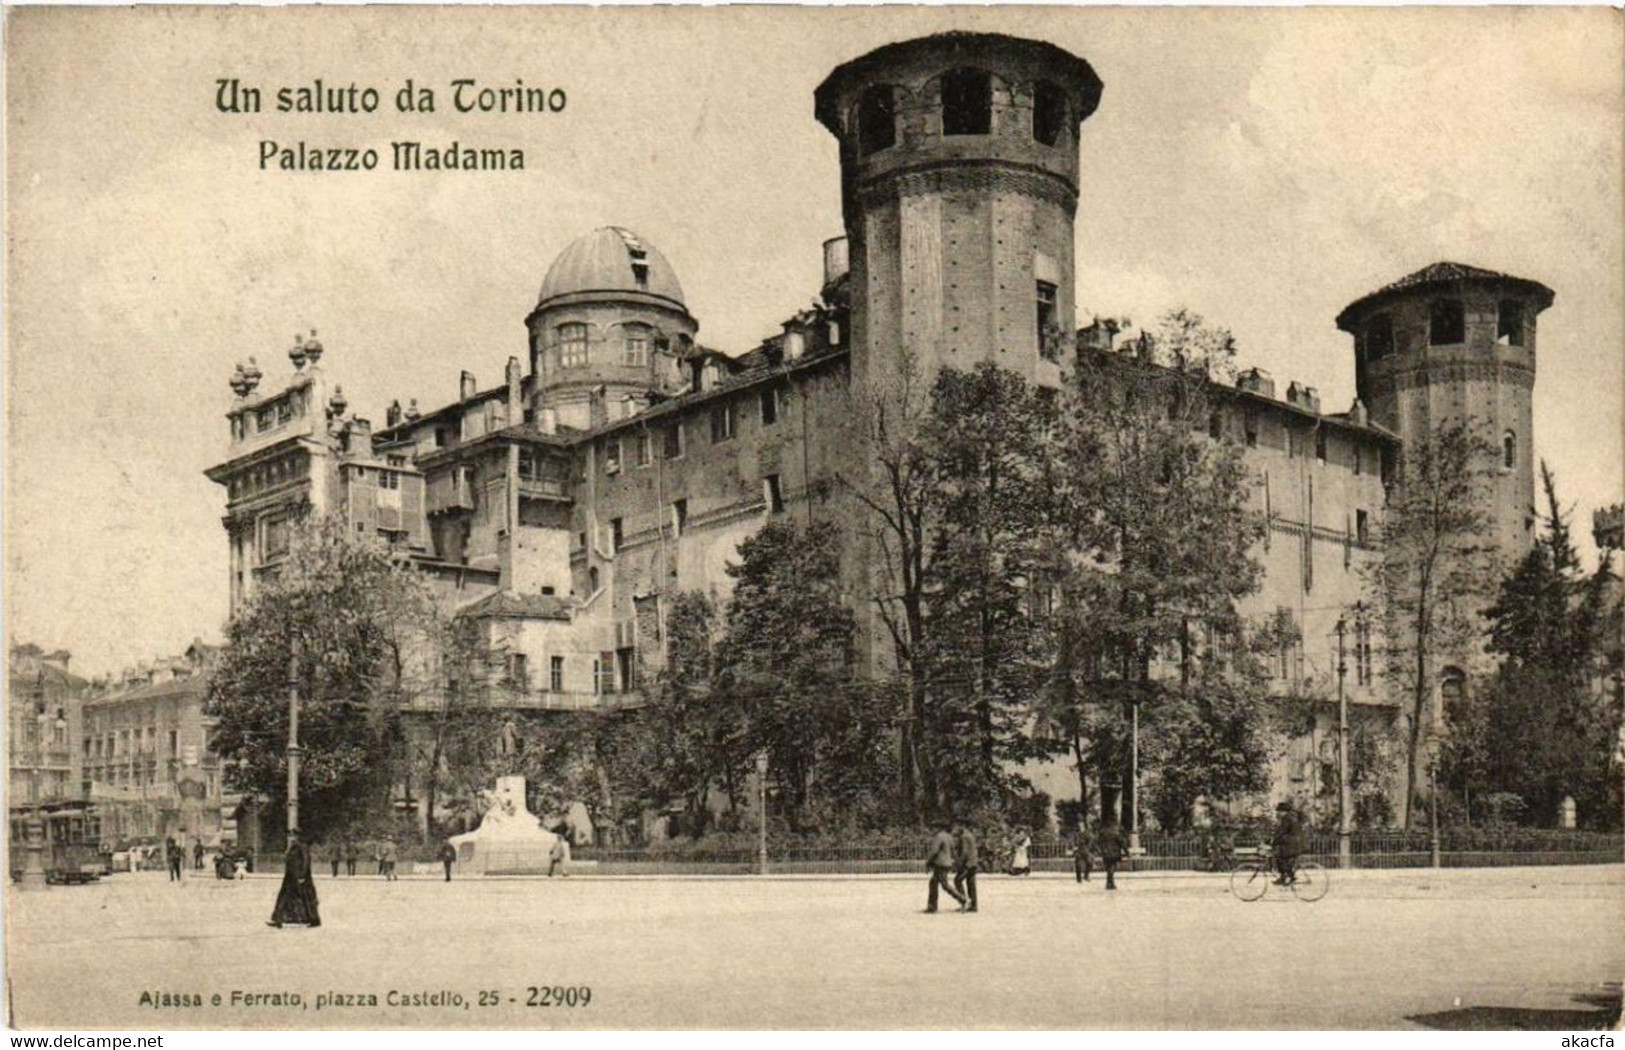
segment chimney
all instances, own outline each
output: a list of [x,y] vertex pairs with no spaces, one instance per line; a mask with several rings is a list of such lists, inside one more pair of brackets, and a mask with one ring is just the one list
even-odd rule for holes
[[545,434],[555,434],[557,430],[557,411],[552,408],[541,408],[537,414],[538,428]]
[[412,422],[421,418],[421,413],[418,407],[416,398],[411,398],[409,403],[403,414],[403,420],[407,422]]
[[1300,396],[1300,404],[1307,409],[1317,414],[1321,411],[1320,399],[1317,388],[1306,386],[1301,389]]
[[1238,375],[1236,385],[1239,390],[1271,398],[1275,398],[1275,384],[1268,372],[1254,367]]
[[460,376],[460,393],[459,400],[464,401],[471,399],[477,393],[475,376],[471,372],[464,370]]
[[519,361],[516,356],[509,356],[505,370],[507,418],[510,426],[519,424],[523,419],[522,388],[522,375]]
[[401,422],[402,414],[402,408],[398,400],[393,400],[386,410],[386,427],[391,428],[396,426]]
[[1357,426],[1367,426],[1369,422],[1369,417],[1367,408],[1359,398],[1355,398],[1350,410],[1349,415],[1350,420]]

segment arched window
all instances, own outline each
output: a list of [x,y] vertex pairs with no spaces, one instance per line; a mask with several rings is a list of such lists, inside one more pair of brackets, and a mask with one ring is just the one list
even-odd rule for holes
[[992,82],[990,74],[984,71],[971,69],[956,69],[943,75],[941,85],[942,122],[944,135],[986,135],[991,129]]
[[1497,326],[1497,342],[1502,345],[1524,346],[1524,304],[1521,300],[1505,299],[1498,302]]
[[1510,470],[1516,466],[1517,456],[1517,440],[1514,432],[1509,430],[1504,433],[1502,445],[1503,459],[1503,468]]
[[1436,299],[1430,305],[1430,316],[1429,337],[1430,345],[1453,345],[1465,342],[1465,316],[1463,303],[1459,300],[1449,299]]
[[1443,672],[1440,679],[1441,712],[1446,722],[1456,721],[1463,716],[1462,706],[1466,696],[1466,676],[1459,667],[1447,667]]
[[598,566],[590,566],[588,574],[589,585],[588,589],[590,594],[599,591],[600,575]]
[[890,85],[876,85],[866,89],[860,98],[857,117],[859,150],[861,156],[866,156],[895,145],[896,137],[894,91]]
[[559,326],[557,332],[561,367],[573,367],[588,364],[588,348],[587,325],[580,323],[568,323]]
[[1039,81],[1034,85],[1033,138],[1044,145],[1052,146],[1056,145],[1065,126],[1067,113],[1067,102],[1065,94],[1059,86],[1047,81]]

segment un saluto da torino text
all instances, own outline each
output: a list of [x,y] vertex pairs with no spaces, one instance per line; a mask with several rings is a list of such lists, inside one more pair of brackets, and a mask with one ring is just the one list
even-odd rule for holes
[[[456,139],[435,143],[407,140],[391,141],[386,146],[339,145],[261,138],[257,147],[257,162],[261,171],[342,172],[385,170],[408,171],[500,171],[525,169],[525,155],[523,149],[466,144]],[[233,78],[215,80],[215,109],[224,114],[259,114],[267,111],[288,114],[355,116],[377,113],[387,96],[374,87],[355,84],[333,85],[317,79],[307,86],[283,86],[270,91]],[[513,86],[492,87],[470,77],[451,81],[449,91],[441,96],[409,79],[392,97],[398,113],[436,113],[439,98],[449,97],[453,111],[464,114],[558,114],[567,107],[567,93],[561,88],[539,88],[517,79]]]

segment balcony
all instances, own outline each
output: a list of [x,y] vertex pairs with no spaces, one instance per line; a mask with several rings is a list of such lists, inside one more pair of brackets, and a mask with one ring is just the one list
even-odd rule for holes
[[520,498],[545,499],[566,501],[570,499],[565,483],[561,480],[549,478],[529,478],[521,476],[518,482],[518,493]]

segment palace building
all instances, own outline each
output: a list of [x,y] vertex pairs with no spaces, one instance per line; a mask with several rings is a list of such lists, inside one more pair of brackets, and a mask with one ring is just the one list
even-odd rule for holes
[[[251,358],[231,377],[230,454],[207,474],[224,488],[233,611],[287,555],[290,521],[307,512],[340,516],[357,533],[394,546],[442,586],[506,656],[514,706],[534,710],[600,709],[640,701],[640,684],[662,665],[663,614],[678,591],[725,592],[739,542],[777,514],[844,520],[841,478],[861,475],[860,399],[895,382],[905,356],[925,371],[994,361],[1040,386],[1059,387],[1077,353],[1132,353],[1105,324],[1078,325],[1074,237],[1080,152],[1103,86],[1087,61],[1048,44],[989,34],[951,33],[888,45],[836,68],[814,94],[816,118],[839,140],[845,236],[826,242],[820,300],[759,345],[733,354],[703,345],[676,270],[658,246],[619,226],[588,231],[564,247],[543,278],[524,346],[489,387],[463,371],[452,402],[390,404],[379,427],[352,411],[315,332],[294,339],[289,379],[269,384]],[[1529,545],[1534,526],[1530,399],[1534,379],[1536,319],[1554,293],[1531,280],[1440,262],[1357,299],[1335,319],[1351,336],[1358,401],[1324,406],[1315,387],[1249,370],[1224,391],[1212,436],[1242,443],[1256,479],[1253,500],[1269,524],[1258,554],[1266,580],[1245,611],[1290,616],[1304,640],[1279,654],[1281,694],[1303,695],[1306,683],[1335,681],[1334,624],[1365,596],[1362,573],[1403,446],[1449,416],[1476,418],[1498,453],[1494,541],[1511,557]],[[1393,719],[1397,711],[1377,687],[1369,625],[1360,620],[1347,635],[1347,687],[1357,718]],[[1277,772],[1276,795],[1296,792],[1335,737],[1336,711],[1312,709]],[[1077,796],[1075,774],[1060,766],[1026,771],[1057,799]],[[869,606],[862,569],[852,573],[852,607]]]

